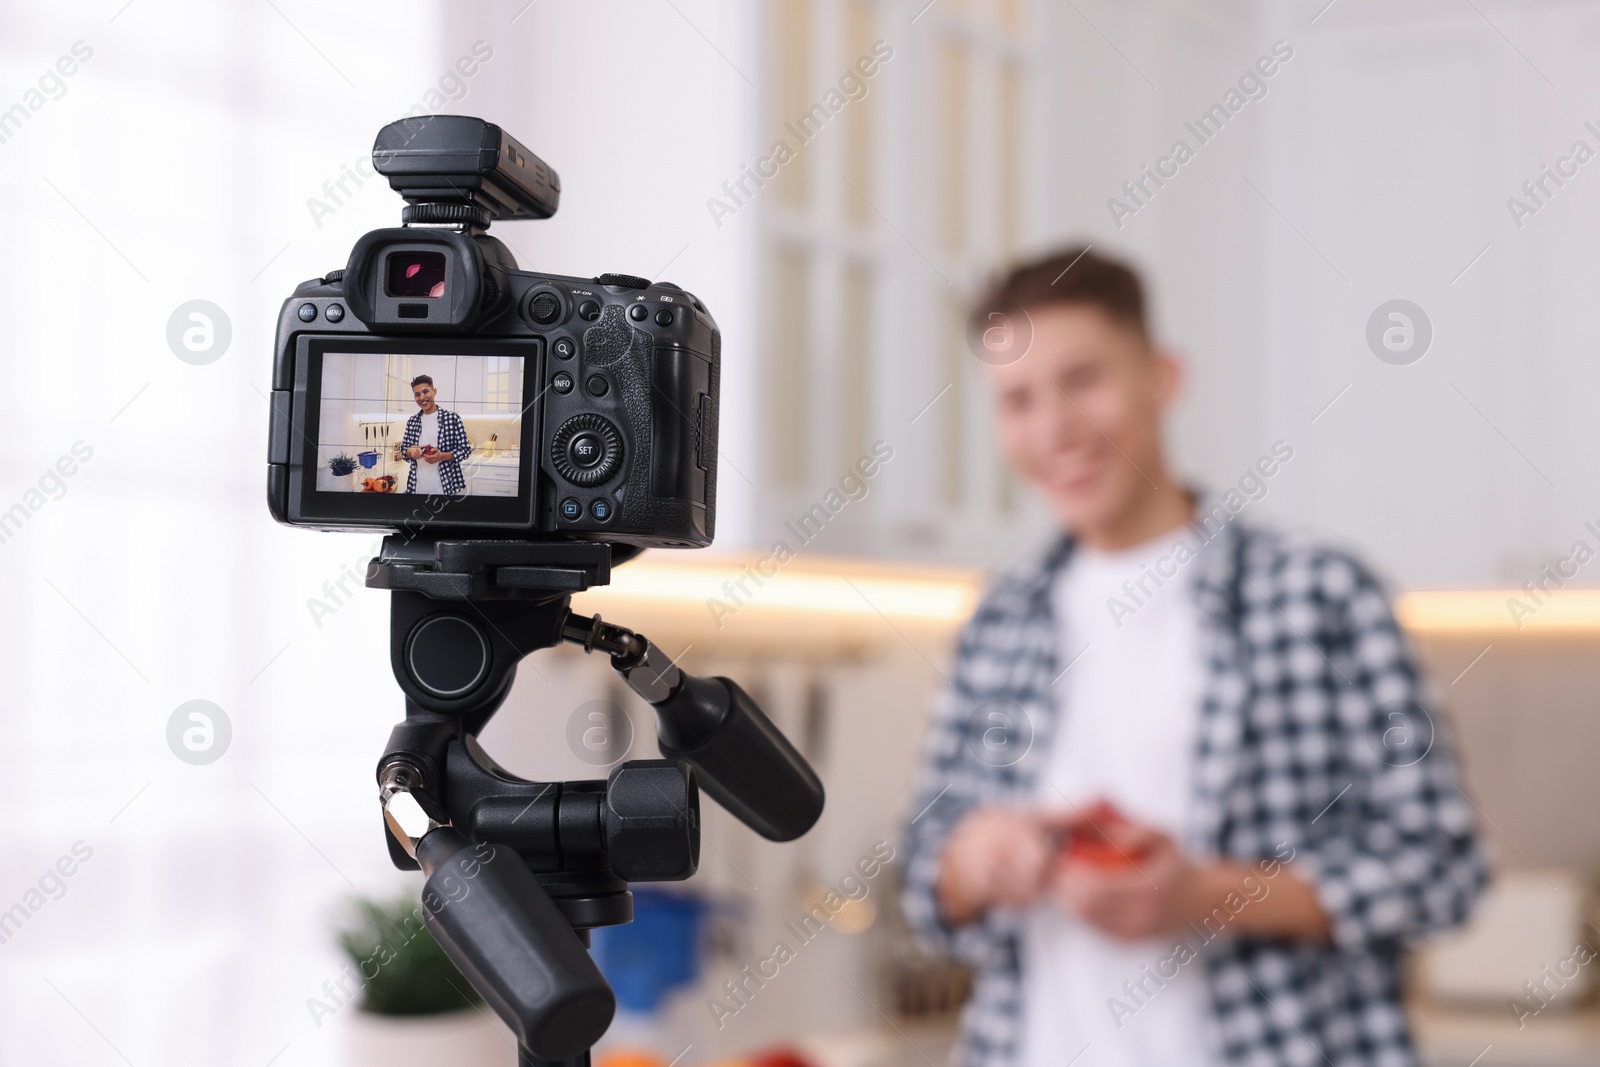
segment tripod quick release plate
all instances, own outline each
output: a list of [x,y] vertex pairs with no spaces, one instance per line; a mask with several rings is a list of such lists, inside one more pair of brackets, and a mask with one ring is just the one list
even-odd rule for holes
[[492,540],[430,541],[391,536],[385,538],[378,556],[370,562],[366,583],[369,587],[401,592],[418,592],[435,599],[545,599],[574,593],[609,583],[611,565],[631,558],[639,550],[597,542],[540,542]]

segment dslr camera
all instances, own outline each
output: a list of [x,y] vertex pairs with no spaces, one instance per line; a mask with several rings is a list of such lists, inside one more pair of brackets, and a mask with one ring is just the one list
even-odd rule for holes
[[430,536],[600,542],[641,547],[704,547],[714,535],[720,342],[717,325],[699,298],[672,284],[618,273],[582,278],[520,270],[507,246],[486,232],[492,220],[547,219],[558,209],[558,174],[494,123],[463,116],[426,116],[393,122],[380,131],[373,149],[374,167],[407,202],[401,227],[371,231],[357,241],[344,268],[301,284],[283,304],[277,326],[270,415],[268,494],[271,512],[281,523],[330,529],[373,528]]
[[[277,520],[298,526],[387,530],[365,584],[390,592],[390,665],[406,703],[375,770],[388,848],[397,867],[422,870],[424,923],[443,950],[516,1035],[521,1067],[584,1067],[615,1012],[615,997],[587,950],[589,930],[632,920],[631,882],[684,880],[698,869],[700,789],[756,832],[773,841],[794,840],[815,825],[826,799],[820,778],[759,707],[731,678],[694,676],[641,633],[571,610],[571,595],[610,581],[611,569],[649,546],[702,547],[714,537],[720,337],[703,303],[677,286],[614,273],[586,279],[519,270],[506,246],[485,232],[494,220],[550,217],[560,198],[557,174],[497,126],[474,117],[432,116],[386,125],[374,143],[374,166],[407,201],[402,226],[364,234],[342,270],[302,284],[283,305],[277,327],[270,416],[268,503]],[[621,761],[605,779],[539,783],[515,777],[483,749],[477,737],[509,695],[520,660],[561,643],[604,654],[623,681],[655,710],[660,758]]]

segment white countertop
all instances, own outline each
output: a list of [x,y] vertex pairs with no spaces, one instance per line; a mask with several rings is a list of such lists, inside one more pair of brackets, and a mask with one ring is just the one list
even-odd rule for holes
[[1414,1036],[1424,1063],[1432,1067],[1464,1067],[1492,1046],[1492,1050],[1480,1060],[1480,1067],[1590,1067],[1600,1062],[1600,1011],[1588,1007],[1567,1011],[1549,1010],[1525,1020],[1521,1029],[1509,1008],[1453,1009],[1414,1005],[1410,1012]]

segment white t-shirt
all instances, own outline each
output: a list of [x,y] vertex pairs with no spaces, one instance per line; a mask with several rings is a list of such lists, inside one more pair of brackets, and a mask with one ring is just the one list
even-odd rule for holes
[[[1058,663],[1066,670],[1057,683],[1061,719],[1035,795],[1040,806],[1057,810],[1108,799],[1130,818],[1159,828],[1182,844],[1188,813],[1203,678],[1198,609],[1192,594],[1192,565],[1178,565],[1169,557],[1184,531],[1180,528],[1129,550],[1105,552],[1079,547],[1051,589],[1062,644]],[[1042,900],[1027,913],[1022,946],[1024,1013],[1020,1067],[1064,1067],[1087,1047],[1093,1048],[1078,1067],[1215,1067],[1214,1015],[1200,959],[1165,964],[1182,934],[1129,942],[1115,940],[1050,900]],[[1112,598],[1122,605],[1114,616]]]
[[[420,458],[415,461],[416,474],[414,491],[419,494],[443,495],[444,491],[438,463],[431,463],[425,458]],[[433,412],[420,413],[420,434],[417,444],[424,447],[431,445],[437,448],[439,428],[439,414],[437,406]]]

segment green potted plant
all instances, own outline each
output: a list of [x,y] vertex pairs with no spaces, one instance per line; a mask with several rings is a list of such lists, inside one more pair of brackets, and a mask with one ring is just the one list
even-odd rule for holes
[[355,456],[342,452],[330,458],[327,465],[330,472],[335,478],[349,481],[352,488],[357,488],[355,481],[356,473],[360,467],[359,461]]
[[515,1040],[444,953],[425,926],[415,892],[387,902],[356,899],[337,937],[351,971],[360,978],[360,991],[353,1004],[344,1012],[345,1062],[351,1067],[390,1067],[397,1062],[446,1062],[467,1067],[508,1067],[516,1062]]

